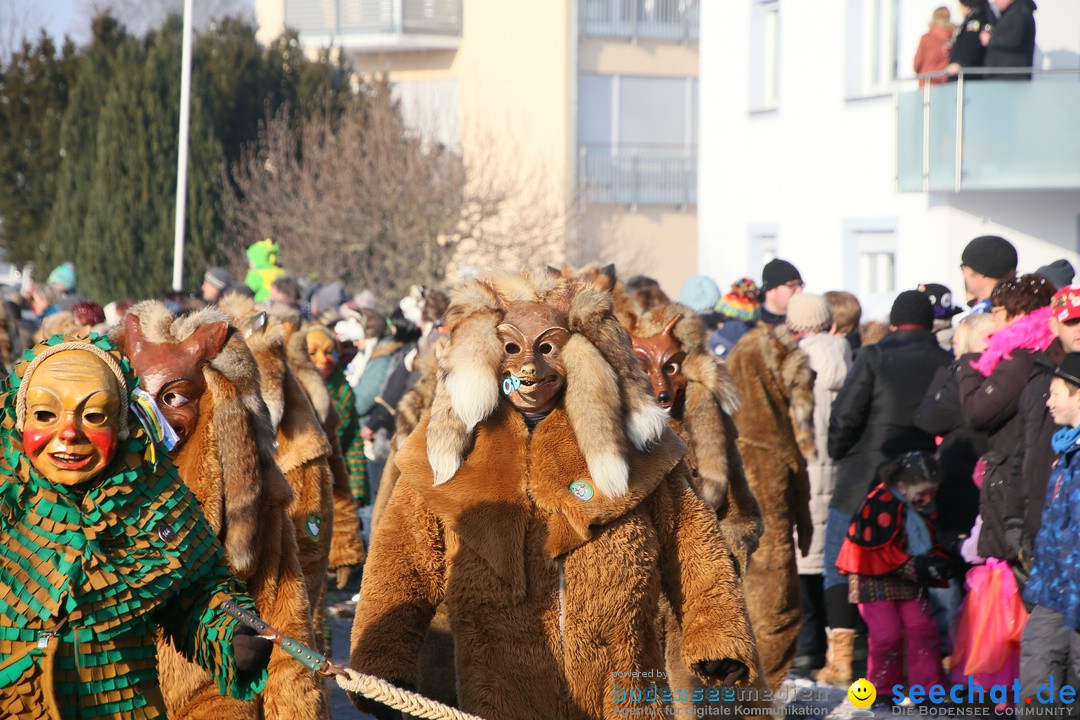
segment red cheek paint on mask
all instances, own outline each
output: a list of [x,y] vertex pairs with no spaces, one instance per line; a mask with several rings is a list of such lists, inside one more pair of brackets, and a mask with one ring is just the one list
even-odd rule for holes
[[46,430],[35,428],[28,428],[24,432],[23,439],[24,450],[26,454],[32,456],[38,453],[49,441],[53,436],[55,431]]
[[84,432],[87,438],[99,451],[103,459],[107,462],[113,457],[116,451],[118,442],[118,434],[113,428],[100,428],[102,429],[86,430]]

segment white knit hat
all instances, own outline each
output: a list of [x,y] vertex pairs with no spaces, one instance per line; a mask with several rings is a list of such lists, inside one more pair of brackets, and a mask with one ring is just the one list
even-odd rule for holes
[[821,332],[830,329],[832,320],[829,304],[824,298],[818,295],[800,293],[791,297],[789,301],[786,318],[786,325],[795,333]]

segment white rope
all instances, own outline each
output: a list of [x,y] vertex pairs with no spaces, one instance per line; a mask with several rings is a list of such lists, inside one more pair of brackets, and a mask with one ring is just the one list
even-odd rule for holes
[[340,687],[349,692],[360,694],[411,715],[429,720],[484,720],[478,716],[466,713],[413,692],[399,688],[388,682],[377,677],[360,673],[350,668],[343,668],[348,677],[339,674],[335,676]]

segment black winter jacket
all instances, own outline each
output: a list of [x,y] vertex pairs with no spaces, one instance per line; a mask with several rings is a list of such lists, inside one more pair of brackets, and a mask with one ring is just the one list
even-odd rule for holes
[[937,529],[955,536],[969,534],[978,512],[979,492],[971,478],[978,459],[986,452],[988,443],[986,434],[972,430],[965,426],[960,402],[959,379],[960,361],[955,361],[950,365],[939,370],[915,415],[915,425],[930,434],[942,437],[937,454],[943,477],[937,500],[938,512]]
[[[992,34],[986,47],[985,60],[985,67],[1032,67],[1034,56],[1036,28],[1033,12],[1035,5],[1031,0],[1016,0],[1001,15],[994,25]],[[1026,74],[1010,74],[988,75],[988,78],[1019,80],[1031,80],[1031,73]]]
[[861,348],[850,371],[832,406],[828,437],[829,456],[839,461],[838,476],[830,507],[851,515],[857,511],[876,481],[876,471],[880,464],[905,452],[915,450],[933,452],[935,448],[934,436],[914,426],[914,415],[938,369],[951,363],[951,355],[940,348],[935,337],[928,329],[908,329],[892,331],[879,343]]
[[1014,462],[1022,440],[1017,413],[1021,394],[1027,383],[1033,359],[1032,351],[1022,348],[1012,350],[1011,357],[1001,359],[987,378],[965,361],[976,356],[964,356],[961,360],[959,381],[961,402],[965,424],[971,429],[989,433],[989,447],[983,458],[987,463],[980,495],[979,510],[983,521],[978,544],[978,553],[985,558],[1008,559],[1009,553],[1004,534],[1010,483]]
[[1020,442],[1012,470],[1012,476],[1007,487],[1005,525],[1022,527],[1021,546],[1025,551],[1025,559],[1030,562],[1035,536],[1040,525],[1050,471],[1056,456],[1051,446],[1051,437],[1060,427],[1053,420],[1046,405],[1053,370],[1063,360],[1065,353],[1059,339],[1054,341],[1048,349],[1034,356],[1027,383],[1020,396],[1018,414]]
[[[956,63],[966,68],[973,67],[982,67],[984,63],[985,49],[980,40],[980,33],[989,21],[986,9],[977,9],[968,13],[959,27],[950,52],[950,63]],[[965,76],[965,80],[982,78],[980,75]]]

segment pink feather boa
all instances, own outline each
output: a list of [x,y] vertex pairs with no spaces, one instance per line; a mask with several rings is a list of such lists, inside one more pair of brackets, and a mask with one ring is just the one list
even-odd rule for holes
[[1013,351],[1021,348],[1036,352],[1044,351],[1057,336],[1050,330],[1048,321],[1051,315],[1051,308],[1047,306],[1038,309],[1022,317],[1014,323],[995,332],[989,336],[987,349],[978,360],[971,363],[972,367],[984,376],[989,377],[1001,359],[1011,359]]

